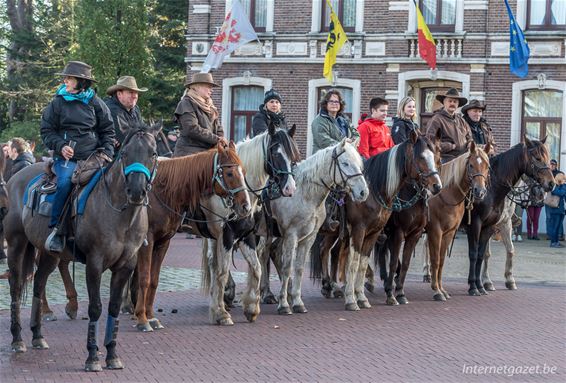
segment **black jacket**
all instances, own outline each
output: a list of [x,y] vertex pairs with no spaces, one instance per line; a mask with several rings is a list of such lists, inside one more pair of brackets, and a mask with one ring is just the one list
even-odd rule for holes
[[252,122],[252,132],[251,137],[254,137],[262,133],[268,129],[269,124],[269,120],[271,117],[274,121],[275,125],[281,128],[287,128],[286,118],[283,113],[276,113],[270,112],[265,109],[264,104],[259,106],[259,112],[254,115]]
[[143,122],[140,110],[137,104],[130,112],[121,104],[117,98],[113,96],[104,99],[104,101],[108,107],[111,113],[114,124],[115,134],[115,138],[122,144],[130,129],[139,127]]
[[104,153],[112,158],[114,153],[113,144],[115,134],[111,114],[107,106],[98,96],[94,96],[88,105],[78,101],[65,101],[62,96],[55,96],[53,100],[43,111],[40,128],[41,137],[46,147],[54,151],[54,157],[62,158],[60,150],[72,140],[76,142],[73,160],[84,160],[98,148],[103,148]]
[[9,178],[14,175],[19,171],[32,164],[35,163],[35,159],[32,153],[28,152],[24,152],[20,154],[19,153],[18,157],[14,160],[11,168],[10,177],[7,178]]
[[411,120],[406,119],[402,119],[398,117],[393,117],[393,123],[391,131],[392,131],[392,139],[396,145],[406,141],[411,131],[416,130],[419,134],[419,128],[417,124]]

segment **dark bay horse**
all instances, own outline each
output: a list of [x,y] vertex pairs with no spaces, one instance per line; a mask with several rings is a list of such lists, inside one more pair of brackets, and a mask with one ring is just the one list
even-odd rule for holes
[[[153,131],[136,130],[128,135],[117,158],[107,167],[91,193],[82,216],[77,216],[74,221],[74,245],[67,246],[62,256],[70,257],[70,252],[74,250],[76,254],[82,254],[86,260],[86,279],[89,298],[89,320],[87,338],[88,357],[85,364],[85,371],[102,371],[98,355],[98,323],[102,310],[100,295],[101,274],[108,268],[112,271],[108,312],[104,345],[107,349],[106,364],[108,369],[121,369],[123,365],[116,351],[117,345],[118,321],[122,290],[135,266],[136,260],[135,254],[145,240],[148,226],[147,211],[147,195],[157,164],[156,145]],[[46,252],[43,246],[49,233],[48,218],[31,212],[23,203],[24,194],[29,181],[44,172],[44,164],[37,164],[28,167],[15,175],[8,184],[10,209],[5,219],[10,275],[12,351],[23,352],[27,350],[21,336],[20,311],[21,298],[25,290],[25,281],[33,272],[36,248],[40,256],[34,280],[30,327],[33,333],[32,346],[37,349],[47,349],[48,345],[41,332],[41,298],[49,275],[57,266],[60,255]]]
[[545,145],[546,136],[542,141],[530,140],[525,136],[524,141],[512,147],[508,150],[490,159],[491,169],[490,173],[491,183],[488,193],[484,199],[475,203],[472,212],[471,223],[467,228],[470,261],[468,281],[469,287],[468,294],[472,296],[485,295],[488,294],[482,284],[481,275],[482,263],[488,242],[495,230],[495,226],[498,222],[504,209],[504,204],[506,197],[520,178],[524,174],[538,182],[545,191],[551,191],[555,185],[549,165],[550,158],[548,150]]
[[6,183],[4,179],[4,172],[6,163],[6,159],[3,152],[0,155],[0,255],[4,255],[4,237],[3,218],[7,215],[8,211],[8,196],[6,187]]

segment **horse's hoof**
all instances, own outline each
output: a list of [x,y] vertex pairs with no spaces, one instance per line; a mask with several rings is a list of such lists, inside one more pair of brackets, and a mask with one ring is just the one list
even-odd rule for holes
[[116,358],[108,360],[107,358],[106,363],[106,368],[112,370],[119,369],[123,369],[124,367],[123,363],[121,362],[120,358],[116,357]]
[[67,305],[65,308],[65,312],[69,319],[74,320],[78,317],[77,316],[78,309],[75,307],[72,308]]
[[441,293],[436,293],[438,294],[434,294],[433,299],[435,301],[443,302],[446,301],[446,297]]
[[331,298],[332,296],[332,292],[331,290],[326,288],[322,288],[321,291],[322,296],[324,296],[326,298]]
[[137,330],[143,332],[153,332],[153,330],[152,326],[148,323],[147,322],[145,323],[138,323],[136,326]]
[[357,303],[359,307],[359,308],[363,309],[367,309],[371,308],[371,305],[368,300],[358,300]]
[[308,311],[305,307],[304,305],[296,305],[295,307],[294,305],[292,309],[293,313],[307,313]]
[[244,312],[244,314],[248,322],[252,323],[256,321],[258,316],[259,316],[259,313],[255,312]]
[[405,295],[398,295],[396,298],[397,302],[402,305],[406,304],[410,303],[409,302]]
[[484,283],[484,286],[485,290],[490,291],[494,291],[496,290],[493,284],[494,283],[488,282]]
[[482,295],[488,295],[487,291],[482,287],[478,288],[478,290],[481,296]]
[[480,296],[480,291],[479,293],[478,289],[474,288],[473,289],[469,289],[468,291],[468,295],[471,296]]
[[375,288],[374,284],[371,283],[366,281],[364,284],[365,289],[372,293],[374,292],[374,288]]
[[339,299],[344,298],[344,294],[342,290],[339,288],[338,288],[334,290],[333,293],[334,298]]
[[152,318],[154,319],[149,320],[149,323],[151,327],[155,330],[165,329],[163,328],[165,328],[157,318]]
[[99,360],[87,360],[85,363],[85,371],[90,372],[98,372],[102,371],[102,366]]
[[132,305],[124,305],[121,309],[121,313],[124,314],[134,314],[134,309]]
[[233,326],[234,324],[234,323],[230,317],[225,317],[227,318],[222,318],[218,320],[217,319],[217,324],[221,326]]
[[32,345],[33,349],[41,350],[48,349],[49,349],[49,347],[47,343],[43,337],[39,338],[36,338],[32,340]]
[[431,283],[431,276],[429,275],[424,275],[423,278],[423,283]]
[[292,315],[292,311],[291,311],[290,307],[286,306],[281,306],[283,307],[279,307],[278,310],[277,309],[279,315]]
[[23,353],[27,351],[27,349],[23,341],[16,341],[18,342],[13,342],[11,345],[12,352],[19,353]]
[[517,288],[516,283],[514,282],[505,282],[505,285],[507,289],[512,290],[516,290]]
[[391,296],[386,298],[386,304],[389,305],[396,306],[394,305],[399,305],[399,303],[395,297]]
[[345,310],[348,311],[359,311],[360,309],[360,308],[357,303],[349,303],[345,305]]
[[276,298],[273,294],[268,294],[262,299],[262,303],[265,304],[277,304],[278,302]]
[[42,315],[43,322],[44,321],[57,321],[57,317],[53,312],[49,312]]

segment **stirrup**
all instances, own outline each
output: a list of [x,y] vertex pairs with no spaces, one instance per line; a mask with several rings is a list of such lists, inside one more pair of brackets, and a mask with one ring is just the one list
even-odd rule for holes
[[60,253],[64,250],[65,246],[65,236],[58,234],[58,229],[54,228],[51,233],[47,238],[44,247],[49,252],[56,253]]

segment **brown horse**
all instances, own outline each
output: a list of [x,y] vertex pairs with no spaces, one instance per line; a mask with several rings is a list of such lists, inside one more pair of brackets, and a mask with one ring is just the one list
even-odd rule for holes
[[[444,301],[451,297],[443,287],[442,282],[442,271],[446,254],[448,247],[452,242],[464,215],[465,210],[471,208],[474,201],[482,199],[486,196],[489,173],[489,158],[487,153],[492,149],[489,143],[486,147],[485,151],[471,142],[468,152],[442,165],[441,174],[444,184],[444,189],[436,196],[429,200],[429,220],[426,226],[427,237],[431,266],[431,286],[434,292],[434,301]],[[403,285],[408,267],[404,258],[400,276],[401,281],[398,291],[398,296],[404,296]],[[394,273],[394,269],[390,269],[390,273]]]
[[6,188],[6,183],[4,179],[4,172],[6,163],[6,159],[3,152],[0,155],[0,255],[4,255],[2,258],[6,257],[5,256],[4,249],[4,238],[3,219],[8,212],[8,196]]

